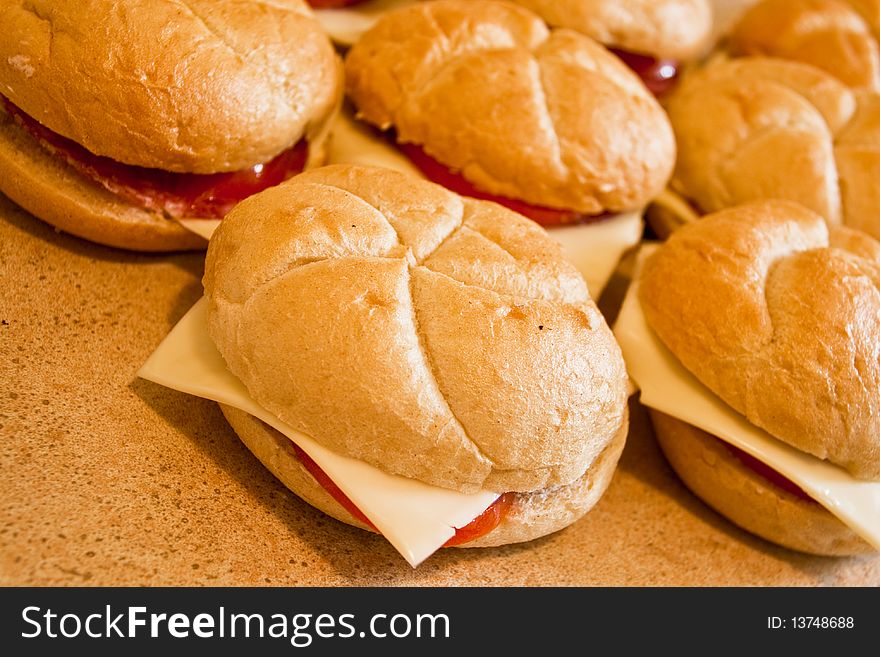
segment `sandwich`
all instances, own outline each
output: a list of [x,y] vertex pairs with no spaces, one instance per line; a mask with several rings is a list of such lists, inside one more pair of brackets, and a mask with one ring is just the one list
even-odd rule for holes
[[[251,403],[232,407],[224,395],[190,379],[201,369],[191,353],[175,352],[172,362],[189,364],[171,375],[153,362],[144,366],[141,376],[223,402],[222,410],[242,441],[293,492],[334,518],[363,529],[383,532],[414,564],[441,546],[483,547],[531,540],[571,525],[598,501],[611,479],[627,433],[626,376],[620,350],[575,268],[562,257],[560,248],[536,224],[496,204],[461,197],[437,185],[388,169],[337,165],[311,170],[238,204],[211,238],[206,258],[203,332],[208,350],[217,352],[223,376],[232,376]],[[400,520],[411,494],[399,495],[376,514],[358,501],[370,503],[380,491],[357,489],[360,482],[379,473],[393,485],[406,483],[425,496],[484,501],[424,549],[409,551],[414,523],[425,523],[435,507],[413,509],[414,515]],[[335,478],[310,450],[315,446],[368,473]],[[173,347],[176,328],[156,354]]]
[[852,87],[876,91],[880,90],[880,48],[877,41],[880,36],[880,0],[762,0],[748,10],[731,30],[728,41],[728,49],[733,56],[750,55],[762,55],[797,60],[820,68]]
[[624,228],[627,241],[623,250],[637,242],[641,234],[641,213],[646,204],[662,190],[671,172],[675,156],[674,136],[664,111],[636,75],[602,45],[572,30],[550,30],[538,16],[509,2],[469,2],[465,0],[439,0],[408,6],[385,14],[348,52],[345,60],[346,84],[357,118],[383,132],[425,177],[465,196],[494,201],[530,218],[555,232],[566,232],[566,249],[571,257],[607,224]]
[[682,227],[647,257],[615,329],[635,383],[642,388],[642,400],[650,409],[658,442],[675,472],[696,495],[742,528],[775,543],[804,552],[827,555],[849,555],[875,550],[880,543],[880,524],[876,512],[880,491],[880,243],[862,233],[844,228],[829,229],[822,216],[790,201],[761,201],[724,210]]
[[557,0],[512,0],[536,13],[551,27],[575,30],[600,42],[621,58],[642,80],[655,95],[662,96],[674,85],[683,65],[703,55],[709,44],[713,24],[711,7],[707,0]]
[[168,0],[139,0],[122,4],[103,0],[65,2],[0,2],[0,23],[5,27],[0,46],[0,190],[28,211],[59,229],[102,244],[148,252],[206,247],[205,239],[182,224],[199,231],[199,221],[220,219],[238,201],[322,161],[323,139],[342,96],[341,64],[305,2],[172,2]]
[[819,213],[832,226],[844,225],[880,237],[880,217],[876,212],[880,196],[876,182],[880,175],[880,95],[851,89],[833,76],[819,68],[801,62],[757,56],[718,62],[692,74],[669,98],[667,107],[677,140],[678,158],[669,191],[660,197],[647,217],[658,236],[664,237],[676,227],[699,216],[753,200],[775,198],[793,200]]

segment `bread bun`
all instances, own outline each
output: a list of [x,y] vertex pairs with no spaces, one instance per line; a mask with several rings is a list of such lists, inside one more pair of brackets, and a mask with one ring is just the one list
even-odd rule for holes
[[737,59],[712,66],[691,76],[670,97],[667,108],[676,136],[679,154],[671,186],[707,213],[762,198],[780,198],[796,201],[822,215],[832,226],[842,222],[880,238],[880,215],[875,211],[878,192],[874,183],[880,176],[880,102],[877,95],[864,92],[854,93],[831,76],[814,67],[796,62],[759,57]]
[[721,211],[681,228],[643,264],[639,296],[648,324],[677,359],[705,385],[749,421],[796,448],[845,468],[858,478],[880,480],[880,293],[880,250],[873,239],[850,230],[831,237],[823,218],[799,205],[784,201],[765,201]]
[[874,0],[763,0],[747,11],[733,29],[729,37],[729,47],[734,54],[767,55],[801,61],[825,70],[850,86],[875,90],[880,89],[880,50],[877,41],[880,24],[877,20],[880,4]]
[[708,0],[512,0],[517,4],[532,10],[551,26],[573,29],[606,45],[635,53],[645,54],[661,59],[688,60],[699,56],[707,46],[712,27],[712,12]]
[[207,242],[201,237],[187,230],[177,222],[166,218],[157,213],[133,206],[110,192],[86,179],[61,160],[44,150],[31,136],[25,133],[0,107],[0,189],[13,201],[41,219],[68,233],[105,245],[142,251],[168,251],[206,248]]
[[770,541],[791,549],[818,555],[835,556],[855,555],[873,552],[873,548],[833,515],[818,504],[805,501],[775,485],[746,466],[726,448],[722,441],[691,425],[654,410],[649,410],[659,445],[673,469],[691,491],[718,512],[743,529]]
[[665,186],[674,161],[674,138],[663,110],[637,77],[620,60],[590,38],[570,30],[549,30],[535,14],[509,3],[439,0],[412,5],[386,14],[351,49],[346,58],[346,85],[361,118],[384,130],[394,126],[398,141],[420,144],[429,155],[462,175],[483,191],[540,205],[591,214],[639,209]]
[[210,173],[244,169],[269,160],[298,141],[316,134],[338,101],[341,79],[332,46],[303,1],[285,0],[270,3],[226,0],[192,0],[184,4],[167,0],[137,0],[121,3],[104,0],[54,0],[48,1],[3,3],[0,12],[5,37],[0,41],[0,89],[3,95],[37,121],[95,153],[126,164],[177,172]]
[[529,491],[573,482],[593,464],[623,424],[627,379],[619,348],[575,268],[563,258],[560,246],[535,224],[495,204],[462,198],[436,185],[390,170],[339,165],[312,170],[240,203],[223,222],[209,244],[204,278],[209,332],[232,373],[242,380],[254,400],[288,424],[338,453],[362,460],[384,471],[459,490]]
[[[497,527],[487,534],[455,547],[489,547],[533,540],[567,527],[588,512],[599,500],[610,483],[626,438],[629,423],[625,420],[615,436],[589,469],[578,479],[571,483],[531,493],[517,493]],[[243,443],[280,482],[306,502],[339,521],[370,531],[374,531],[344,508],[301,464],[288,438],[251,415],[232,407],[221,405],[222,412]]]

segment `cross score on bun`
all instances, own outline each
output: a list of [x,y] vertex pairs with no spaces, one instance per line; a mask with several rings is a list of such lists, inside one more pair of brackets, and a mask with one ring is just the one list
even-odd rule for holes
[[876,91],[880,90],[880,48],[877,43],[880,32],[880,0],[763,0],[747,11],[733,28],[729,37],[729,49],[733,55],[766,55],[801,61],[825,70],[850,86]]
[[0,54],[0,190],[35,215],[65,231],[112,246],[142,250],[205,248],[204,240],[185,229],[173,219],[219,219],[237,201],[322,161],[324,131],[341,100],[342,80],[339,61],[307,6],[299,0],[269,3],[195,0],[186,4],[161,0],[0,3],[0,23],[5,27]]
[[[240,203],[224,220],[209,244],[204,281],[210,334],[227,365],[264,409],[337,453],[360,460],[389,473],[468,493],[482,489],[505,493],[487,513],[495,517],[478,531],[466,530],[463,545],[480,546],[530,540],[567,526],[592,507],[607,487],[626,438],[626,374],[619,348],[576,270],[561,257],[560,248],[537,225],[497,205],[460,197],[439,186],[388,170],[340,165],[315,169]],[[243,441],[291,490],[335,518],[364,528],[369,526],[347,502],[321,484],[325,478],[300,459],[291,441],[246,413],[225,407],[223,411]]]
[[[746,57],[716,64],[694,74],[671,95],[667,107],[677,140],[678,158],[670,187],[694,206],[694,213],[712,212],[741,203],[769,197],[794,200],[821,214],[831,226],[843,224],[880,238],[880,217],[876,210],[880,201],[880,189],[875,182],[880,178],[880,96],[869,92],[854,92],[828,73],[804,63],[765,57]],[[674,228],[675,224],[649,213],[652,224],[661,235]]]
[[549,30],[535,14],[509,3],[441,0],[417,4],[385,14],[351,49],[346,58],[346,85],[359,117],[382,130],[393,130],[399,146],[428,177],[466,195],[492,199],[546,225],[596,221],[609,214],[640,209],[662,189],[670,174],[675,154],[672,132],[663,110],[637,77],[619,60],[592,39],[570,30]]
[[512,0],[536,13],[551,27],[572,29],[593,38],[609,48],[642,78],[648,88],[657,95],[662,95],[674,84],[682,64],[703,54],[707,47],[712,30],[712,12],[708,0]]
[[[791,446],[844,468],[857,478],[880,481],[880,243],[859,232],[841,228],[829,230],[822,218],[804,207],[787,201],[765,201],[726,210],[681,228],[645,262],[639,281],[639,299],[648,324],[673,355],[703,384],[746,419]],[[794,549],[821,554],[847,554],[868,551],[869,546],[789,480],[744,453],[679,420],[653,412],[659,443],[682,480],[709,504],[747,530]]]

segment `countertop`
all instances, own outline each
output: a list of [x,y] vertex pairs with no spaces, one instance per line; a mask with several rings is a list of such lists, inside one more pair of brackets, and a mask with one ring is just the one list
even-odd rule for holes
[[[54,231],[0,196],[0,519],[0,585],[314,585],[565,586],[880,585],[880,556],[839,559],[806,556],[775,546],[739,530],[690,494],[673,474],[659,452],[643,409],[631,400],[632,424],[627,445],[611,486],[594,510],[565,531],[527,544],[489,549],[443,549],[414,570],[383,539],[337,522],[311,508],[280,485],[240,443],[214,404],[136,378],[134,373],[179,318],[200,297],[203,254],[140,255],[98,246]],[[618,279],[602,300],[602,308],[613,309],[623,286]]]

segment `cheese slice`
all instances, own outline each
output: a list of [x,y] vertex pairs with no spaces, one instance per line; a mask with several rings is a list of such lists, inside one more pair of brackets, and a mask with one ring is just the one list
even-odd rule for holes
[[254,401],[241,381],[230,372],[207,332],[206,318],[207,300],[201,299],[178,323],[138,372],[140,377],[176,390],[233,406],[262,420],[289,438],[314,460],[414,568],[453,536],[456,528],[467,525],[497,499],[498,493],[485,491],[469,494],[427,485],[415,480],[388,474],[364,462],[337,454],[287,425]]
[[[601,295],[622,256],[640,240],[643,230],[642,212],[631,212],[617,215],[594,224],[550,228],[546,231],[562,245],[566,256],[584,277],[591,295],[595,300]],[[354,119],[349,112],[342,111],[337,119],[328,147],[328,163],[345,163],[386,167],[424,179],[424,175],[400,150],[375,133],[373,129]]]
[[630,376],[641,390],[641,402],[645,405],[682,420],[726,441],[760,460],[792,481],[874,547],[880,550],[880,483],[858,480],[843,469],[785,444],[749,422],[714,394],[685,369],[649,328],[638,300],[638,285],[634,282],[630,287],[614,328],[615,335],[622,349]]
[[222,221],[218,219],[177,219],[177,222],[189,231],[201,236],[208,241]]
[[643,223],[641,211],[619,214],[594,224],[554,227],[547,230],[548,234],[561,244],[566,256],[583,276],[593,299],[598,299],[611,277],[624,254],[639,242],[643,233]]
[[370,0],[361,4],[339,8],[315,9],[315,16],[322,27],[334,42],[344,47],[348,47],[352,45],[368,30],[372,27],[385,12],[400,7],[412,4],[414,0]]

